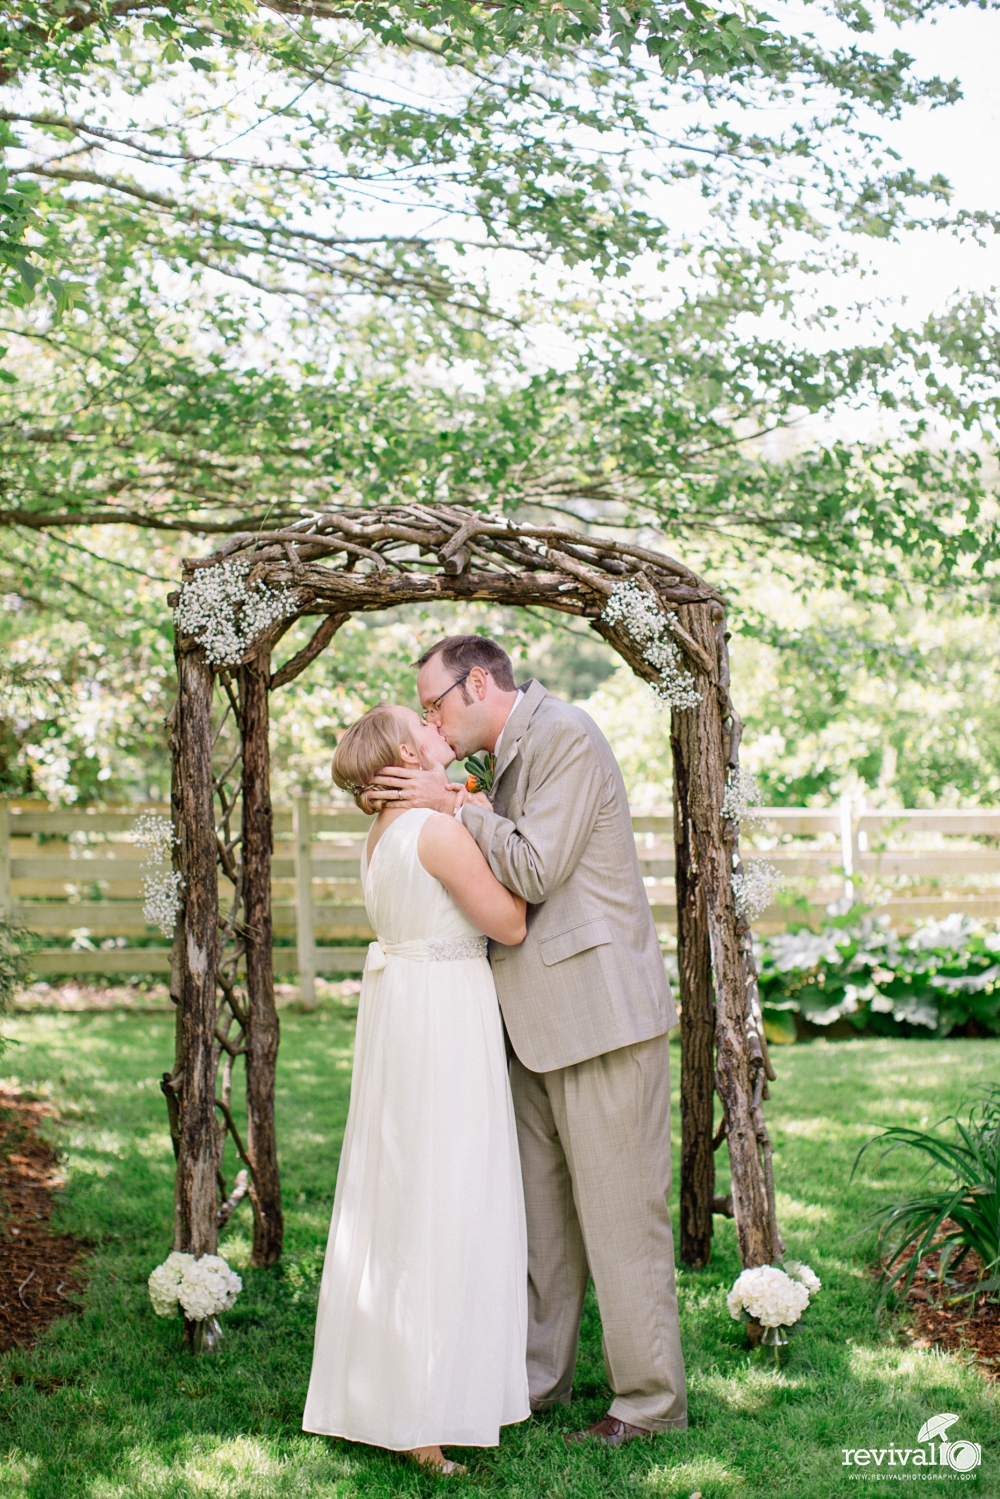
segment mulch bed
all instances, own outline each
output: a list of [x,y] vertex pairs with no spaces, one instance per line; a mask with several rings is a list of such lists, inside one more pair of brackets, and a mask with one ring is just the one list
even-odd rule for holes
[[948,1304],[951,1299],[972,1287],[981,1275],[982,1267],[979,1257],[971,1253],[958,1269],[951,1268],[947,1279],[958,1284],[941,1286],[938,1281],[939,1253],[933,1252],[924,1259],[904,1303],[914,1319],[905,1334],[916,1348],[935,1348],[955,1354],[969,1363],[975,1363],[987,1378],[1000,1380],[1000,1304],[984,1295],[952,1305]]
[[0,1351],[30,1344],[57,1318],[74,1312],[84,1281],[80,1260],[84,1246],[70,1235],[52,1233],[49,1226],[56,1192],[61,1185],[56,1152],[39,1131],[43,1118],[53,1118],[55,1110],[43,1102],[27,1100],[0,1085]]

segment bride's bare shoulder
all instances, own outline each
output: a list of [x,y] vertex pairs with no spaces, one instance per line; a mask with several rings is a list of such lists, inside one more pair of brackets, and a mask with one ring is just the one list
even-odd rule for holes
[[458,819],[452,814],[434,812],[427,817],[421,829],[417,845],[418,857],[427,871],[438,875],[443,862],[453,859],[472,842],[471,836]]
[[420,830],[419,845],[453,845],[470,836],[453,813],[432,812],[425,820]]

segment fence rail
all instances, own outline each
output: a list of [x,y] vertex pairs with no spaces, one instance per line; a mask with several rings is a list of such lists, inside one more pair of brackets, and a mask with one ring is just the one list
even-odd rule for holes
[[[986,921],[1000,918],[1000,809],[872,811],[846,800],[833,808],[766,808],[743,834],[744,858],[763,856],[781,872],[787,884],[782,899],[755,924],[762,931],[781,929],[791,919],[819,925],[828,906],[863,899],[901,927],[961,910]],[[132,843],[132,829],[141,811],[166,812],[162,805],[97,810],[49,809],[46,804],[0,800],[0,905],[45,939],[75,944],[43,948],[30,959],[35,974],[149,974],[169,971],[169,950],[155,928],[148,925],[142,910],[143,852]],[[304,997],[312,996],[317,974],[359,972],[372,935],[361,894],[359,859],[369,819],[351,807],[315,807],[304,797],[275,811],[273,877],[275,972],[282,977],[297,975]],[[675,925],[673,827],[670,815],[635,813],[632,826],[654,920],[666,939]],[[228,881],[220,877],[220,894],[229,893]]]

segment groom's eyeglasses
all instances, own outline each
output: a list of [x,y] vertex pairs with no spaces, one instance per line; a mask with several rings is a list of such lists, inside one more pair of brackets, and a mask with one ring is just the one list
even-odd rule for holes
[[437,715],[444,698],[455,688],[463,684],[471,673],[471,669],[455,681],[424,710],[421,715],[422,722],[428,723],[432,714]]

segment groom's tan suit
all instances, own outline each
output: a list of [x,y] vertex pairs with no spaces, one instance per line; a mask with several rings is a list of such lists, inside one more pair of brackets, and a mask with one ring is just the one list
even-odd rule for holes
[[672,1233],[670,1221],[669,1030],[677,1020],[639,867],[624,782],[608,743],[587,714],[551,696],[537,681],[528,682],[503,731],[495,772],[492,811],[467,804],[461,815],[499,880],[528,901],[528,936],[518,948],[491,942],[489,952],[512,1051],[511,1077],[525,1187],[529,1245],[529,1382],[533,1407],[539,1409],[570,1398],[587,1273],[593,1276],[603,1324],[605,1364],[615,1397],[610,1413],[624,1422],[656,1431],[686,1427],[685,1378],[678,1333]]

